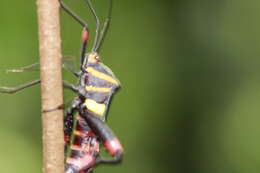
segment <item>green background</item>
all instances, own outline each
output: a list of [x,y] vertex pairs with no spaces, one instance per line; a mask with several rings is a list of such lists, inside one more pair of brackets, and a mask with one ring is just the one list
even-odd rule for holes
[[[115,0],[111,28],[100,53],[105,63],[111,67],[123,85],[122,89],[116,96],[113,102],[108,123],[120,139],[125,149],[125,156],[123,164],[116,166],[101,166],[96,169],[96,173],[108,172],[115,173],[170,173],[258,173],[260,169],[260,130],[259,121],[260,80],[259,76],[260,16],[260,0],[220,0],[216,1],[200,0],[139,0],[123,1]],[[41,172],[41,137],[40,90],[38,86],[13,95],[0,94],[1,111],[0,122],[0,173],[10,172],[31,173]],[[38,61],[38,41],[36,7],[34,0],[0,0],[0,85],[15,86],[39,77],[38,72],[12,73],[5,74],[5,69],[31,64]],[[81,27],[62,11],[61,15],[63,55],[70,55],[79,56]],[[71,0],[67,3],[87,21],[91,27],[91,38],[93,41],[94,29],[94,22],[92,17],[82,1]],[[94,1],[98,14],[103,17],[106,13],[107,1]],[[64,79],[76,82],[71,74],[65,72]],[[74,95],[65,90],[65,101],[70,100]]]

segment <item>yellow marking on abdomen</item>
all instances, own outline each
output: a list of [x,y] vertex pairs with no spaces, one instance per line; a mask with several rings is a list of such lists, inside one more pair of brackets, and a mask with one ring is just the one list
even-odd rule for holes
[[73,131],[74,135],[76,135],[81,137],[85,137],[86,135],[87,134],[80,132],[82,131],[75,130]]
[[110,92],[111,90],[111,88],[103,88],[95,87],[91,85],[92,86],[87,86],[85,87],[86,91],[91,92]]
[[81,147],[76,145],[71,145],[70,149],[74,150],[83,151],[85,150]]
[[104,115],[106,109],[106,105],[104,104],[97,103],[97,102],[91,99],[86,99],[85,102],[85,104],[88,110],[92,112],[93,112],[98,115],[103,116],[103,113]]
[[83,120],[85,120],[80,116],[79,115],[75,118],[80,121]]
[[99,78],[114,84],[116,85],[120,85],[119,84],[115,79],[108,75],[98,71],[91,67],[88,67],[87,70],[88,72]]

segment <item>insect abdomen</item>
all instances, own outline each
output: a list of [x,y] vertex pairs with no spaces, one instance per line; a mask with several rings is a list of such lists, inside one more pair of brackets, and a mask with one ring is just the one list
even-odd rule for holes
[[88,126],[85,121],[79,116],[77,116],[75,129],[73,132],[73,137],[74,137],[71,145],[70,146],[70,153],[66,160],[66,170],[72,172],[79,172],[79,171],[91,169],[94,165],[96,161],[96,157],[98,156],[99,150],[99,142],[96,135],[95,134]]

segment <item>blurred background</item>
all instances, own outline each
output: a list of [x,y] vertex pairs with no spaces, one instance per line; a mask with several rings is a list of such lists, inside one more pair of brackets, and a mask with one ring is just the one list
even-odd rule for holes
[[[113,166],[104,165],[97,168],[95,172],[130,173],[258,173],[260,169],[260,131],[259,120],[260,80],[259,76],[260,34],[260,0],[220,0],[216,1],[198,0],[138,0],[124,1],[114,0],[113,17],[110,30],[100,53],[105,63],[112,69],[123,85],[122,90],[115,96],[110,113],[108,123],[121,140],[125,150],[125,156],[124,161],[121,165]],[[41,125],[40,102],[40,87],[36,86],[13,95],[0,94],[1,111],[0,122],[0,172],[11,172],[30,173],[41,172]],[[15,86],[39,78],[38,71],[19,73],[5,73],[6,69],[27,65],[38,61],[38,41],[36,7],[34,0],[0,0],[0,85],[9,86]],[[78,62],[80,43],[81,27],[66,14],[61,11],[62,37],[63,55],[74,55]],[[91,27],[91,39],[93,40],[95,25],[93,18],[83,1],[75,1],[69,0],[68,4],[81,16],[86,19]],[[93,1],[99,15],[103,19],[106,13],[108,1]],[[68,72],[64,72],[64,78],[69,81],[76,82],[75,78]],[[69,91],[65,91],[65,102],[70,101],[73,96]]]

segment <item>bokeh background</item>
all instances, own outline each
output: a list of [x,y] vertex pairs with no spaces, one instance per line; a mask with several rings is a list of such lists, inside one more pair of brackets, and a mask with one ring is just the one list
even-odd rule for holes
[[[260,169],[260,128],[259,123],[260,104],[260,68],[260,31],[260,0],[220,0],[216,1],[200,0],[139,0],[123,1],[115,0],[111,28],[100,53],[105,63],[111,67],[123,85],[122,89],[114,99],[110,113],[108,123],[121,140],[125,149],[125,158],[123,164],[116,166],[101,166],[96,169],[96,173],[108,172],[119,173],[170,173],[258,173]],[[30,173],[41,172],[41,139],[40,88],[37,86],[13,95],[0,94],[0,101],[1,113],[0,120],[0,172],[11,172]],[[31,64],[38,61],[38,41],[36,7],[34,0],[0,0],[0,85],[15,86],[39,77],[38,71],[10,74],[5,72],[6,69]],[[79,56],[81,27],[62,11],[61,15],[63,55],[70,55]],[[94,21],[83,1],[75,1],[69,0],[68,4],[86,20],[91,27],[92,41],[94,33]],[[103,18],[106,13],[107,1],[94,1],[99,15]],[[65,71],[64,78],[69,81],[76,82],[72,75]],[[72,93],[65,91],[65,99],[66,103],[73,97]]]

